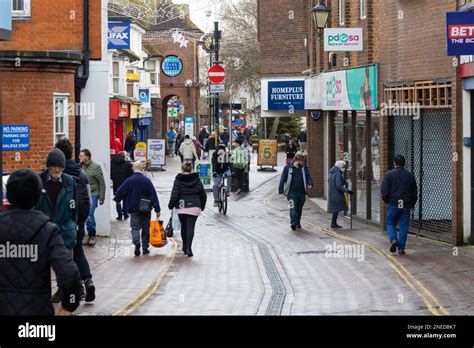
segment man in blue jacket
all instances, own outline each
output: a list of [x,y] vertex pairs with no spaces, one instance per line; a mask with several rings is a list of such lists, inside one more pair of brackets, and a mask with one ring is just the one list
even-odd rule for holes
[[[384,177],[381,192],[383,201],[388,204],[387,211],[387,228],[389,237],[389,241],[391,245],[390,252],[395,253],[398,247],[399,255],[405,255],[405,249],[410,219],[410,211],[414,209],[418,199],[417,192],[417,186],[414,174],[404,169],[406,161],[403,156],[399,155],[395,157],[394,164],[395,168],[386,173]],[[397,238],[397,232],[396,227],[399,222],[400,227],[399,238]]]
[[305,158],[304,154],[298,152],[294,157],[293,162],[284,167],[279,186],[279,194],[284,194],[288,199],[290,206],[291,230],[301,229],[301,218],[303,209],[306,199],[306,195],[308,194],[308,190],[312,188],[313,184],[308,168],[304,166]]
[[[144,167],[142,162],[136,161],[133,165],[134,174],[124,181],[116,193],[114,199],[117,203],[123,200],[126,206],[126,210],[130,215],[130,221],[133,243],[135,246],[135,256],[140,256],[140,229],[141,231],[141,239],[143,255],[146,255],[150,253],[148,249],[149,245],[149,236],[151,213],[153,207],[158,217],[161,211],[156,191],[150,179],[143,174]],[[145,200],[150,201],[150,207],[144,211],[143,207]]]

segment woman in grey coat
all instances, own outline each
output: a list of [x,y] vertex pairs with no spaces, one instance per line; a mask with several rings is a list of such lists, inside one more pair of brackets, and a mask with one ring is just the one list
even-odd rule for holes
[[332,213],[332,217],[331,228],[343,228],[337,224],[337,219],[339,211],[346,211],[347,209],[345,194],[347,192],[352,196],[353,192],[345,187],[343,178],[342,174],[345,170],[346,162],[342,161],[337,161],[330,171],[328,181],[329,194],[328,207],[328,212]]

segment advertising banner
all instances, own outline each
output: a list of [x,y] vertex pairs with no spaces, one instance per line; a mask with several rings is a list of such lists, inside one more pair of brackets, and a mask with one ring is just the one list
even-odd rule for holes
[[108,25],[108,49],[130,49],[130,22],[109,22]]
[[271,167],[277,166],[277,152],[278,154],[277,145],[277,140],[260,139],[258,145],[258,165],[261,166],[273,166]]
[[151,162],[151,166],[153,167],[160,166],[164,166],[166,163],[166,143],[164,139],[148,139],[148,144],[147,157]]
[[324,31],[324,51],[363,51],[363,32],[362,28],[326,28]]
[[268,110],[288,110],[292,108],[295,110],[304,110],[304,80],[298,81],[286,80],[288,81],[268,81]]
[[453,12],[451,13],[446,13],[447,49],[448,55],[470,55],[474,54],[474,12]]
[[184,122],[185,136],[188,135],[192,138],[194,135],[194,129],[195,117],[193,116],[185,116],[184,118]]
[[199,173],[199,176],[204,188],[210,188],[211,186],[211,179],[212,171],[211,164],[207,162],[198,162],[196,166],[196,172]]

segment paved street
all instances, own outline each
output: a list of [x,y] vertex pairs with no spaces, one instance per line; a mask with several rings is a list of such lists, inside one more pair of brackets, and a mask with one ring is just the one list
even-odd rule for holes
[[[288,204],[284,198],[276,194],[282,164],[277,172],[257,172],[254,165],[251,172],[251,192],[241,196],[231,195],[227,216],[221,216],[213,206],[210,192],[207,209],[198,220],[192,258],[183,255],[181,251],[181,239],[178,231],[166,247],[159,249],[153,248],[150,256],[134,257],[128,222],[113,222],[113,238],[101,238],[95,248],[86,248],[97,289],[97,297],[94,304],[82,304],[77,313],[81,315],[341,315],[467,315],[474,304],[472,295],[474,252],[472,247],[453,248],[449,245],[409,236],[406,257],[389,254],[385,232],[355,222],[352,230],[345,228],[336,233],[329,229],[330,216],[323,212],[311,201],[307,201],[303,215],[303,230],[293,231],[289,228]],[[179,159],[170,159],[166,172],[155,172],[152,179],[158,192],[165,223],[169,217],[167,205],[173,180],[179,168]],[[338,257],[337,248],[344,248],[346,252]],[[328,246],[336,248],[331,252],[325,252]],[[349,221],[341,220],[344,226],[349,226]]]

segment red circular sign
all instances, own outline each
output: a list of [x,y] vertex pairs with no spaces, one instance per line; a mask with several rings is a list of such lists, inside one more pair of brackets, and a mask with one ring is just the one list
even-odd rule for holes
[[218,65],[215,65],[211,67],[208,72],[208,76],[209,80],[213,83],[220,83],[224,81],[226,76],[226,72],[224,68],[222,66]]

